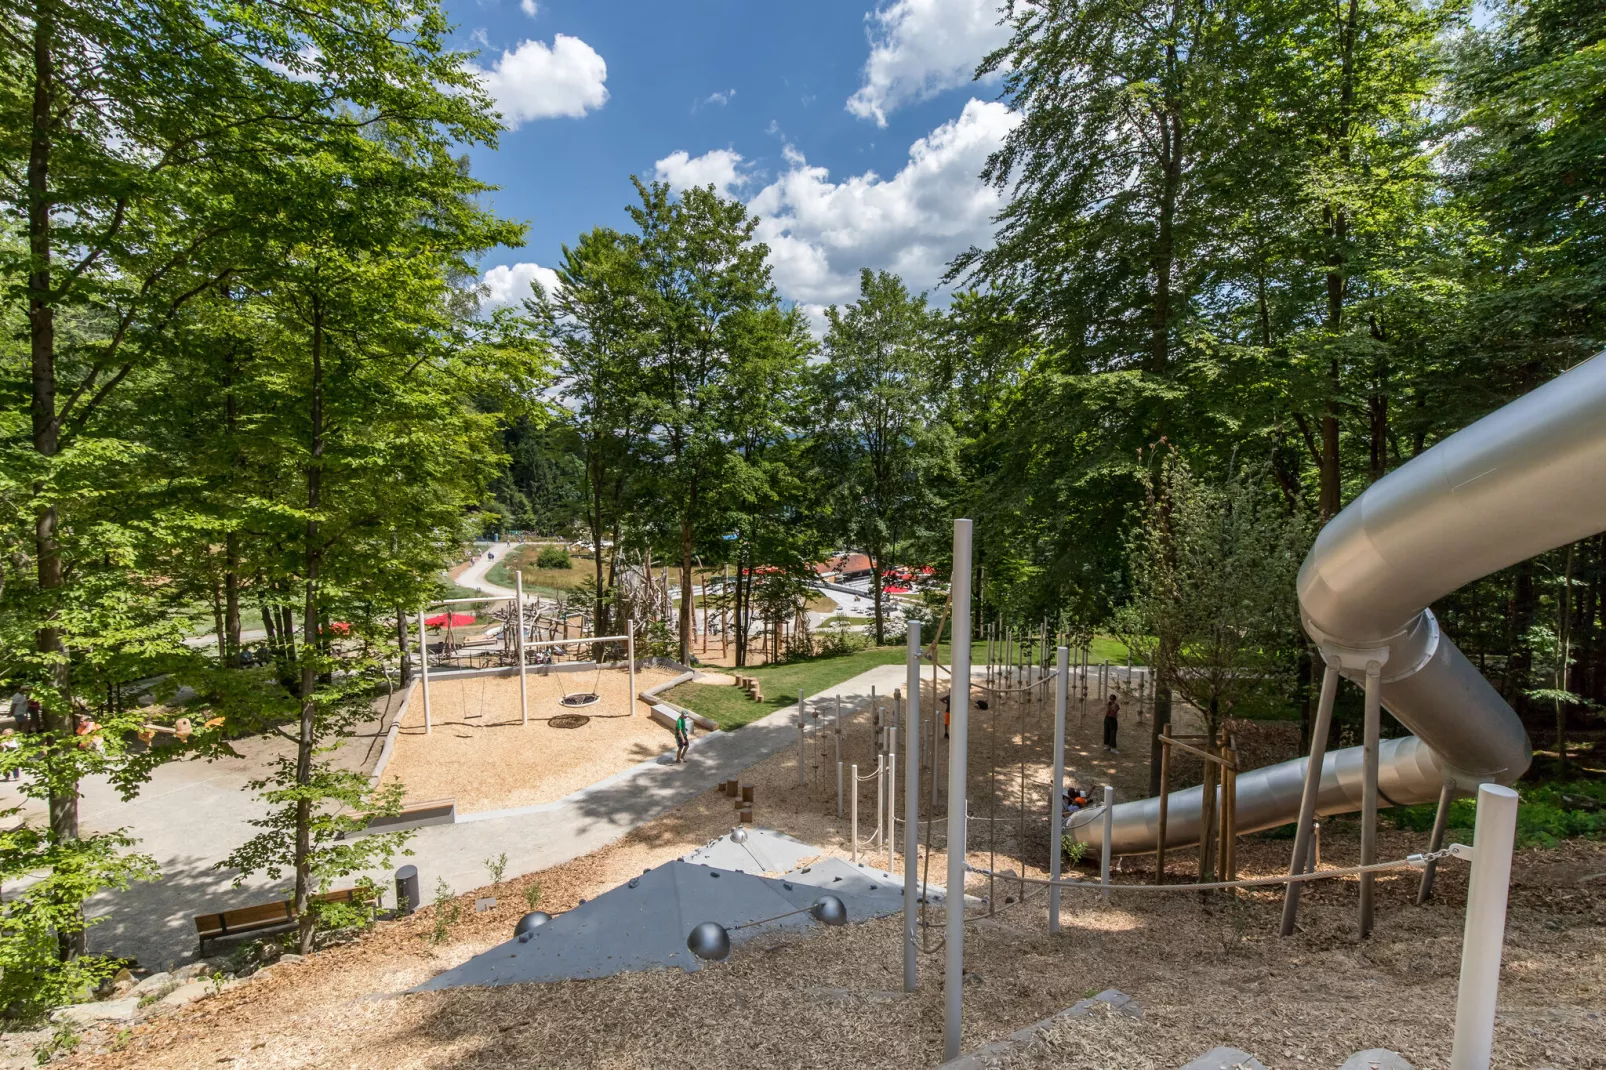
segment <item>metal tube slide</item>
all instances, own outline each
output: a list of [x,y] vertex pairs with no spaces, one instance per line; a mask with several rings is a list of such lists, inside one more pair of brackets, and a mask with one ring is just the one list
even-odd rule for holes
[[[1606,528],[1606,354],[1600,354],[1442,441],[1368,488],[1321,531],[1299,574],[1298,591],[1304,626],[1326,655],[1339,658],[1345,677],[1363,684],[1367,660],[1383,661],[1381,704],[1416,736],[1384,741],[1380,753],[1380,793],[1385,806],[1433,802],[1446,782],[1463,794],[1488,781],[1510,785],[1526,770],[1532,754],[1519,718],[1441,630],[1428,605],[1466,583]],[[1246,833],[1296,819],[1306,757],[1240,775],[1238,782],[1239,829]],[[1361,748],[1351,748],[1326,755],[1318,795],[1318,814],[1357,811],[1361,805]],[[1111,844],[1117,854],[1151,850],[1155,843],[1158,799],[1117,805]],[[1198,842],[1201,788],[1173,793],[1168,808],[1168,846]],[[1096,812],[1074,814],[1066,830],[1093,846],[1102,846],[1102,819]]]

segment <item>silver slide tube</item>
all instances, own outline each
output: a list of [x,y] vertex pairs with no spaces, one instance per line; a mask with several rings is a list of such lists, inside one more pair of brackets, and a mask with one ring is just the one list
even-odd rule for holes
[[[1339,658],[1343,676],[1364,684],[1367,658],[1382,650],[1381,704],[1416,736],[1382,741],[1378,788],[1384,805],[1403,805],[1435,801],[1445,783],[1466,794],[1485,782],[1511,784],[1527,769],[1531,747],[1518,717],[1442,631],[1427,605],[1467,583],[1556,547],[1606,531],[1606,359],[1598,355],[1432,447],[1371,486],[1323,529],[1299,573],[1298,592],[1305,628],[1327,656]],[[1238,779],[1238,828],[1246,833],[1295,820],[1307,758],[1242,774]],[[1356,811],[1363,805],[1361,747],[1326,754],[1316,801],[1319,815]],[[1155,846],[1157,799],[1118,805],[1111,844],[1117,854],[1145,851]],[[1201,788],[1174,793],[1168,808],[1167,844],[1198,842]],[[1091,845],[1101,846],[1102,830],[1095,814],[1076,814],[1066,830]]]

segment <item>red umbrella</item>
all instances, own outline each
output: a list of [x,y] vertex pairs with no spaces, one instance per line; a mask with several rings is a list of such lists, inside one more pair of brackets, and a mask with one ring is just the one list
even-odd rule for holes
[[450,612],[452,613],[443,613],[430,617],[426,617],[424,622],[427,627],[438,627],[446,625],[457,627],[473,624],[477,618],[471,613]]

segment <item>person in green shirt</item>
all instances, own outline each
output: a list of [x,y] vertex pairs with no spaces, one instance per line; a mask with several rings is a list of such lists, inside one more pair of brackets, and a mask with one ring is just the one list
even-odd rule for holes
[[689,731],[690,727],[689,718],[685,710],[681,710],[675,723],[675,734],[677,746],[675,761],[683,764],[690,740]]

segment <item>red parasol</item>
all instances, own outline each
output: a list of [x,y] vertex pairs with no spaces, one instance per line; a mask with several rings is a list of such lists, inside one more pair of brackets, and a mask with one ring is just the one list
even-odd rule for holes
[[464,613],[452,612],[448,613],[443,613],[430,617],[426,617],[424,622],[427,627],[439,627],[448,625],[458,627],[469,625],[474,623],[476,619],[475,615],[471,613]]

